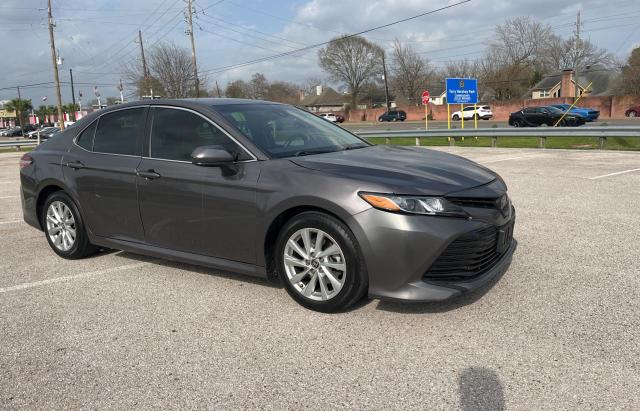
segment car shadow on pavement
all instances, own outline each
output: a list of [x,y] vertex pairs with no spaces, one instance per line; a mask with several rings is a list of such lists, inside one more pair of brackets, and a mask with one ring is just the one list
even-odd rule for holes
[[512,264],[508,264],[503,270],[499,272],[487,283],[476,290],[466,293],[447,301],[439,302],[430,302],[426,303],[405,301],[383,300],[379,301],[376,309],[385,311],[408,314],[442,313],[454,310],[475,303],[492,289],[502,278],[509,269]]
[[197,265],[167,260],[126,252],[123,251],[121,255],[126,258],[143,262],[160,265],[167,267],[185,270],[192,272],[220,277],[237,281],[276,288],[283,288],[279,280],[275,278],[268,278],[256,277],[244,274],[220,270]]
[[470,411],[487,410],[498,411],[506,409],[503,387],[496,372],[493,369],[481,367],[470,367],[463,370],[458,379],[458,389],[460,397],[460,409],[463,411]]

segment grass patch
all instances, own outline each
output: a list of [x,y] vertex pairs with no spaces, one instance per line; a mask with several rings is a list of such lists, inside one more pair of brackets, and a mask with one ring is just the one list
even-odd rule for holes
[[[548,137],[546,140],[546,148],[553,149],[598,149],[598,137],[573,137],[569,138],[557,137]],[[536,137],[500,137],[497,141],[497,146],[504,148],[537,148],[540,140]],[[606,142],[605,149],[610,150],[640,150],[640,139],[634,138],[609,137]],[[455,146],[466,147],[491,147],[491,137],[467,137],[463,140],[459,136],[455,142]],[[420,145],[425,146],[447,146],[449,143],[446,137],[425,137],[420,139]],[[409,138],[402,137],[390,139],[392,145],[415,146],[415,138]],[[385,144],[385,138],[371,138],[367,140],[375,144]]]
[[17,151],[15,147],[0,147],[0,153],[9,153],[14,152],[12,153],[21,152],[29,152],[33,150],[35,148],[33,147],[21,147]]

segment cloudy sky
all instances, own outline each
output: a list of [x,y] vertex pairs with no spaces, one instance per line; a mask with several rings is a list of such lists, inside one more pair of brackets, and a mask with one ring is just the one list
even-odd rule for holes
[[[210,87],[217,80],[221,87],[238,78],[247,79],[255,72],[264,73],[269,80],[283,80],[302,83],[306,78],[325,77],[317,65],[317,48],[255,64],[240,64],[326,41],[340,34],[357,32],[457,3],[457,0],[193,0],[197,11],[194,28],[199,67],[207,75]],[[558,35],[571,36],[577,11],[582,11],[584,37],[622,58],[635,46],[640,45],[640,11],[637,0],[589,0],[577,1],[549,0],[472,0],[467,3],[409,21],[368,33],[364,36],[388,49],[395,38],[407,42],[437,66],[452,60],[480,57],[496,25],[511,17],[527,15],[552,26]],[[97,84],[103,97],[119,95],[116,88],[124,65],[139,57],[139,46],[136,42],[138,29],[142,30],[146,49],[161,41],[170,41],[189,48],[184,18],[185,0],[53,0],[56,45],[65,62],[61,67],[61,81],[69,82],[69,68],[73,69],[77,93],[82,90],[86,101],[93,98],[93,86]],[[0,4],[0,33],[2,40],[0,63],[0,100],[14,98],[16,94],[15,86],[20,85],[23,98],[31,98],[37,107],[45,95],[49,104],[55,104],[51,58],[46,21],[46,0],[3,0]],[[63,100],[69,103],[71,96],[69,84],[62,84]],[[125,89],[125,95],[134,91]]]

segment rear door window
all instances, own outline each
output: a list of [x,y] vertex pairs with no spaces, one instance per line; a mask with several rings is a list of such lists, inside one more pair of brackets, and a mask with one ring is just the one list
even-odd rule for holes
[[97,126],[98,121],[96,120],[90,125],[78,136],[76,140],[76,144],[88,151],[92,151],[93,147],[94,136]]
[[141,107],[121,110],[106,114],[100,117],[95,134],[93,146],[93,151],[101,153],[124,155],[141,155],[141,137],[144,132],[146,117],[146,108]]

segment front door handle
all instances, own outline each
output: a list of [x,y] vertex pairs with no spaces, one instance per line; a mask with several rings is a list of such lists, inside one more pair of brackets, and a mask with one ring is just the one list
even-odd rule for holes
[[65,165],[70,168],[75,169],[75,170],[84,168],[85,166],[82,162],[78,161],[75,161],[71,162],[67,162]]
[[146,180],[153,180],[161,177],[161,175],[153,170],[152,169],[150,170],[141,171],[139,170],[136,171],[136,175],[145,179]]

